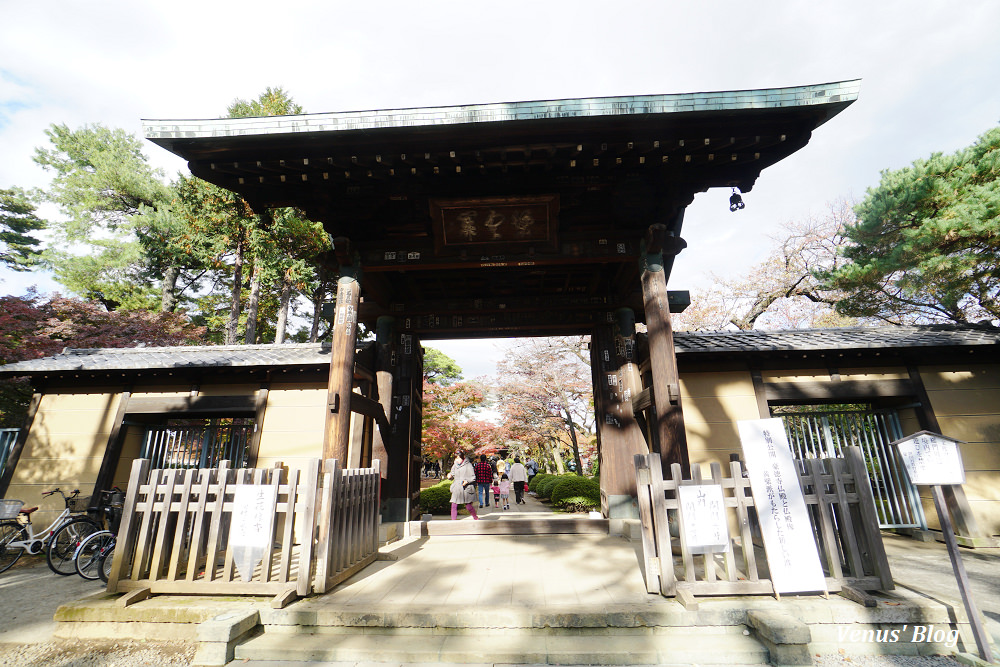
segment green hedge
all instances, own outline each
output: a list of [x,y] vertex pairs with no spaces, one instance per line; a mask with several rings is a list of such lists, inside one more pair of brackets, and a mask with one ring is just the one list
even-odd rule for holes
[[538,485],[545,479],[551,475],[547,473],[537,473],[532,479],[528,486],[529,491],[533,492],[537,492]]
[[539,498],[547,499],[551,498],[551,494],[554,487],[562,478],[560,475],[548,475],[537,487],[536,492]]
[[590,478],[575,476],[560,477],[551,492],[551,502],[555,506],[572,511],[589,511],[600,507],[600,488],[599,483]]
[[422,513],[439,514],[445,514],[450,512],[450,504],[451,492],[450,490],[451,480],[444,480],[437,485],[421,490],[419,501],[419,506]]

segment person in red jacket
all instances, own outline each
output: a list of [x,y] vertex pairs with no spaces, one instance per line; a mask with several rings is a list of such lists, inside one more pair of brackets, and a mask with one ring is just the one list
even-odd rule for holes
[[479,508],[484,507],[484,501],[486,507],[489,507],[489,494],[490,488],[493,478],[493,471],[492,467],[487,460],[487,456],[483,454],[474,466],[477,488],[478,486]]

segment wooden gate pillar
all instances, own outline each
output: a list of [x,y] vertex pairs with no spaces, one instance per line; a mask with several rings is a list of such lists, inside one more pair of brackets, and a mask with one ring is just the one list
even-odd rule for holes
[[[395,319],[388,316],[382,316],[377,319],[376,328],[376,354],[375,367],[377,399],[391,426],[394,422],[393,418],[392,403],[394,376],[396,364],[395,330]],[[391,437],[391,432],[383,433],[383,429],[376,426],[373,434],[372,449],[372,460],[380,460],[380,473],[383,480],[382,487],[384,495],[388,488],[385,481],[391,466],[388,453],[388,441]]]
[[414,520],[419,498],[420,447],[422,422],[422,353],[419,341],[414,334],[398,333],[397,360],[392,388],[391,433],[385,446],[390,466],[386,476],[383,511],[382,515],[384,523]]
[[666,471],[672,463],[680,463],[686,476],[690,468],[680,395],[678,366],[675,353],[663,255],[676,255],[687,245],[679,236],[667,236],[664,225],[652,225],[644,242],[643,269],[641,278],[648,339],[653,399],[651,429],[656,431],[660,445],[661,462]]
[[343,464],[347,463],[351,414],[351,398],[357,337],[357,313],[360,296],[360,286],[351,267],[342,265],[337,287],[336,313],[333,322],[331,357],[327,404],[328,408],[324,438],[323,459],[336,458]]
[[638,518],[634,466],[634,455],[649,453],[641,429],[633,414],[631,400],[638,388],[638,370],[635,365],[635,343],[634,314],[628,308],[616,312],[617,324],[597,327],[592,337],[591,355],[599,449],[602,513],[609,518]]

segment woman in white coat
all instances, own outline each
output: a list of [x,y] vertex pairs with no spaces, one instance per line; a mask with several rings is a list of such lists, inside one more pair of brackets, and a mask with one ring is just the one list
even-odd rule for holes
[[464,504],[475,520],[479,519],[473,504],[477,498],[474,468],[465,451],[457,450],[455,462],[448,477],[454,480],[450,486],[451,496],[451,520],[457,520],[458,505]]

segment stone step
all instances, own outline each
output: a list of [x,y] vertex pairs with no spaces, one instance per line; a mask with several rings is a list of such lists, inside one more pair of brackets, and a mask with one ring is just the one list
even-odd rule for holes
[[678,605],[659,605],[643,608],[632,605],[608,605],[590,610],[577,607],[554,608],[471,607],[466,608],[416,607],[398,607],[390,609],[382,607],[335,606],[300,604],[281,609],[261,608],[260,613],[262,623],[269,628],[288,628],[292,631],[310,633],[319,628],[389,628],[397,631],[402,628],[429,629],[453,629],[461,631],[491,631],[497,628],[521,630],[577,628],[597,631],[610,628],[655,628],[697,626],[735,626],[745,620],[745,614],[736,617],[732,613],[688,612]]
[[410,522],[410,534],[414,536],[495,535],[535,535],[558,534],[609,534],[609,519],[593,519],[585,517],[547,518],[512,518],[474,520],[468,519],[452,521],[446,519]]
[[296,633],[266,632],[236,647],[235,664],[265,664],[277,661],[285,665],[299,663],[379,663],[574,665],[612,664],[617,665],[690,664],[709,665],[767,665],[768,651],[752,637],[744,635],[742,627],[731,627],[723,631],[718,627],[706,633],[695,627],[663,632],[621,632],[609,635],[567,632],[555,634],[522,633],[515,630],[487,632],[435,632],[395,631],[383,628],[357,628],[364,632],[300,634]]

